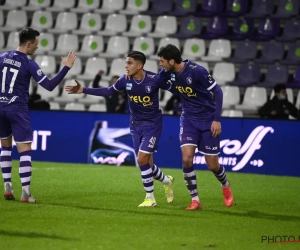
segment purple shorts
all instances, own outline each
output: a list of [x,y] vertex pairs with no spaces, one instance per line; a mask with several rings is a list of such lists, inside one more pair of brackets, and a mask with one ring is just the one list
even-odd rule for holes
[[179,135],[181,147],[185,145],[193,145],[197,147],[199,152],[205,155],[218,155],[220,151],[220,140],[219,136],[215,137],[212,136],[211,127],[212,121],[209,122],[205,121],[198,121],[190,120],[186,118],[181,118],[180,123],[180,135]]
[[152,154],[153,152],[157,151],[158,145],[159,140],[162,132],[162,125],[152,124],[150,125],[131,125],[130,128],[131,133],[133,141],[134,149],[137,156],[139,151],[140,151],[144,153]]
[[9,137],[11,135],[13,135],[15,142],[19,143],[23,143],[32,142],[33,138],[33,134],[32,129],[30,116],[28,111],[17,112],[7,111],[0,111],[0,137],[1,139],[5,139]]

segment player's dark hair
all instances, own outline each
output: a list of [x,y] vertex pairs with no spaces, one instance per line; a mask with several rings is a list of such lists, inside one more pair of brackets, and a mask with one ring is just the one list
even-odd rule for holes
[[167,44],[167,45],[160,47],[159,52],[158,50],[157,56],[162,57],[168,61],[172,59],[178,64],[182,62],[181,52],[180,51],[177,47],[172,44]]
[[286,85],[284,84],[278,84],[274,86],[274,91],[275,93],[279,93],[281,90],[285,90],[286,89]]
[[36,37],[40,35],[39,31],[36,30],[31,28],[25,28],[21,30],[20,29],[19,36],[19,45],[23,45],[25,43],[29,41],[33,41],[37,38]]
[[132,51],[128,53],[127,57],[130,57],[134,59],[135,60],[142,62],[143,66],[146,62],[146,58],[145,54],[141,53],[143,52],[136,51]]

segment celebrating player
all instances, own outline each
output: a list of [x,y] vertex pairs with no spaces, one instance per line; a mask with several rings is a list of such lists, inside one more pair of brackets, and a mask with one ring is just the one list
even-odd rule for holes
[[182,101],[182,112],[180,120],[180,141],[182,156],[184,181],[192,198],[192,202],[185,210],[194,210],[202,208],[200,202],[198,194],[196,176],[194,171],[193,162],[195,151],[197,147],[199,152],[205,155],[205,159],[209,169],[211,170],[222,185],[225,206],[229,207],[232,206],[234,201],[230,185],[226,177],[225,169],[218,161],[221,127],[220,120],[222,108],[223,96],[222,90],[211,76],[206,69],[188,60],[182,61],[181,54],[178,48],[171,44],[169,44],[160,48],[157,55],[160,57],[160,64],[163,68],[159,75],[166,80],[173,83],[176,87],[177,92]]
[[33,55],[38,48],[39,40],[39,32],[31,28],[24,28],[19,33],[19,44],[18,49],[6,52],[0,55],[0,77],[2,81],[0,96],[0,125],[1,151],[1,156],[0,160],[5,189],[4,194],[5,199],[10,200],[15,200],[11,181],[12,163],[11,157],[12,149],[12,136],[14,137],[20,157],[19,173],[22,184],[22,195],[20,201],[33,203],[37,201],[31,194],[30,187],[32,170],[31,157],[31,145],[33,137],[31,122],[28,109],[28,105],[30,78],[33,77],[36,82],[49,91],[52,91],[63,79],[73,65],[76,57],[74,52],[69,52],[67,58],[61,58],[64,66],[60,72],[51,80],[45,75],[35,61],[28,59],[27,55]]
[[153,163],[152,153],[156,151],[162,131],[162,112],[159,108],[159,97],[158,99],[159,88],[170,90],[172,85],[166,83],[156,74],[143,69],[147,57],[143,53],[136,51],[132,51],[127,55],[126,62],[126,67],[127,75],[131,76],[131,79],[127,79],[126,75],[123,75],[114,85],[107,88],[83,88],[80,83],[76,80],[77,86],[66,86],[66,91],[71,94],[78,94],[83,93],[98,96],[108,96],[122,90],[126,90],[128,96],[130,115],[130,128],[133,140],[134,148],[137,155],[137,159],[141,172],[142,181],[146,192],[146,198],[138,207],[149,207],[156,206],[154,194],[154,186],[153,179],[161,181],[164,185],[166,197],[168,202],[172,202],[174,197],[172,184],[173,180],[173,176],[165,176],[163,172]]

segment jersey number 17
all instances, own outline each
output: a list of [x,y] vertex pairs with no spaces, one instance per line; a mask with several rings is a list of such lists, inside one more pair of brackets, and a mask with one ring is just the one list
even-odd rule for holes
[[[10,85],[9,84],[9,89],[8,93],[12,93],[13,92],[13,88],[15,83],[15,81],[17,77],[19,70],[18,70],[11,68],[10,69],[10,73],[11,71],[13,73],[13,77],[12,77]],[[4,67],[2,71],[3,75],[2,73],[2,85],[1,92],[4,93],[5,93],[5,87],[6,75],[8,68],[6,67]]]

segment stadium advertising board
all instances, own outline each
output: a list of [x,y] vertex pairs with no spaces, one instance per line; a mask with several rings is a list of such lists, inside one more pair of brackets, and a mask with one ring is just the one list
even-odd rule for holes
[[[34,139],[33,146],[33,160],[38,161],[45,161],[79,163],[89,163],[94,165],[107,164],[118,166],[136,165],[136,157],[134,153],[129,126],[129,116],[100,113],[80,112],[62,112],[58,111],[44,112],[31,112]],[[219,160],[225,166],[227,171],[264,174],[295,176],[300,176],[300,160],[299,156],[300,144],[300,123],[296,121],[276,121],[253,119],[222,118],[222,129]],[[181,168],[181,156],[179,144],[179,117],[169,116],[164,116],[164,129],[159,144],[158,152],[154,154],[155,163],[161,167],[174,168]],[[195,169],[206,170],[205,158],[197,151],[194,159]],[[18,160],[18,155],[14,146],[13,158]]]

